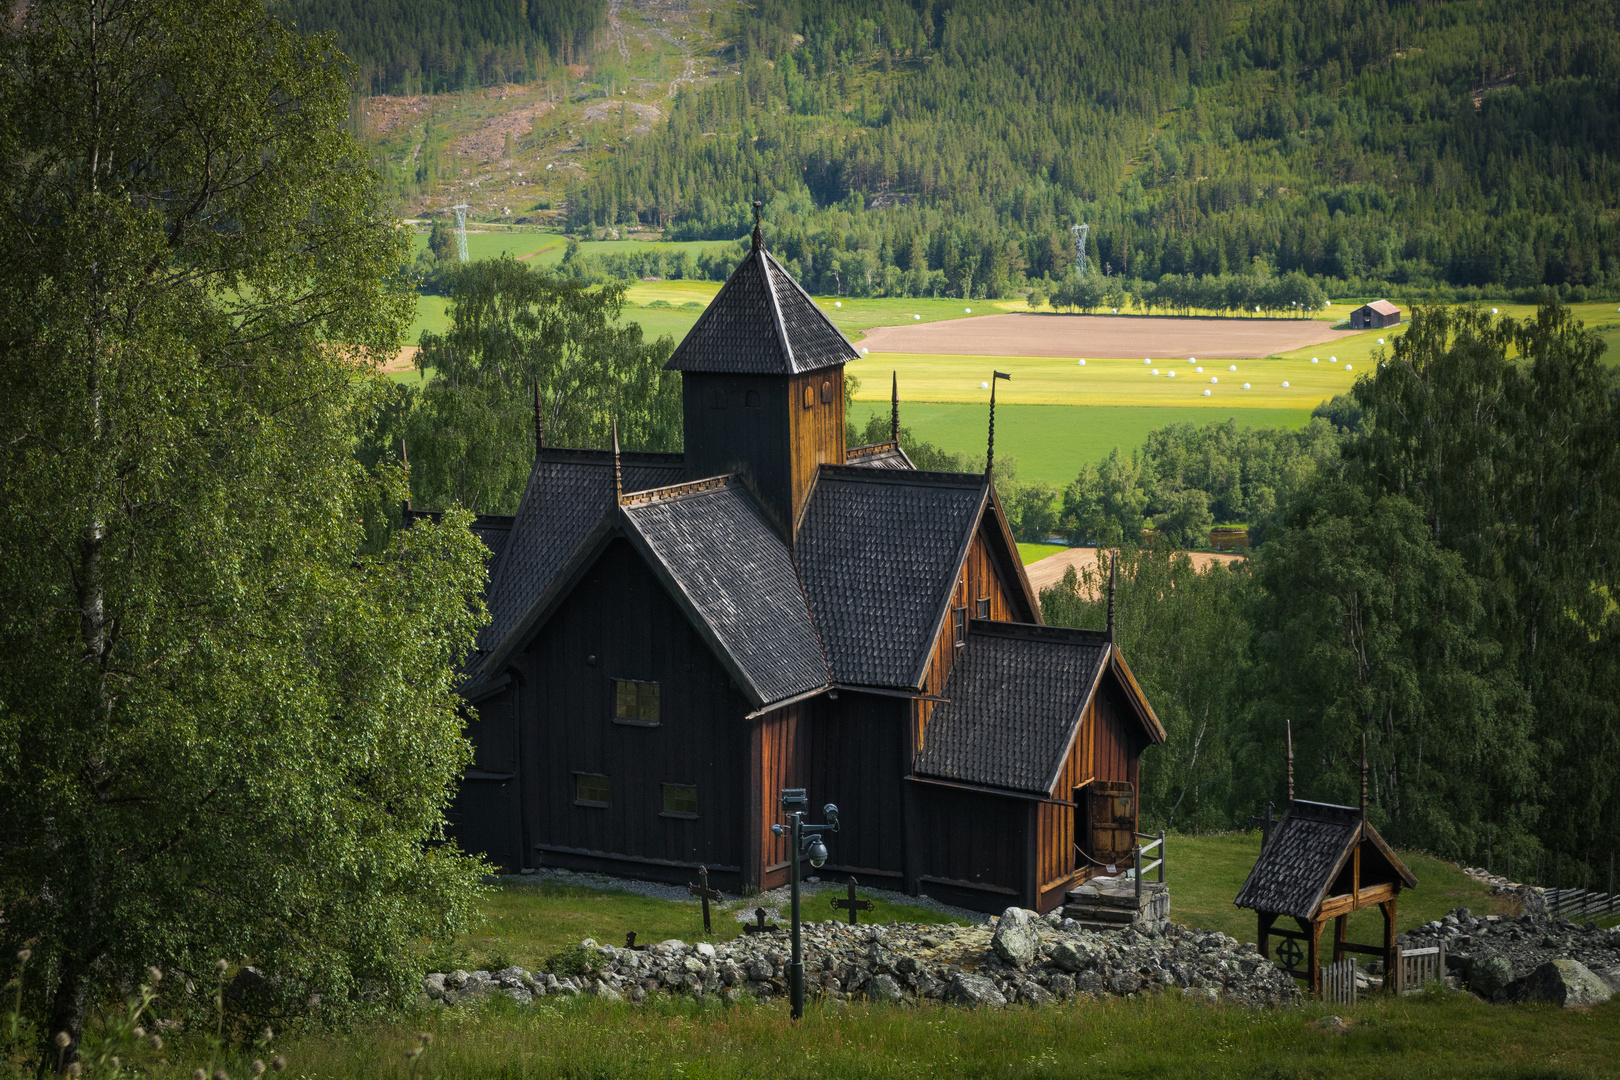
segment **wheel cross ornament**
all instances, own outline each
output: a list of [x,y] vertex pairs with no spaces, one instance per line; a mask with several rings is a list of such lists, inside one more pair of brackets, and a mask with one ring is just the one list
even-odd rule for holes
[[1279,960],[1283,961],[1285,967],[1289,969],[1298,969],[1304,958],[1304,952],[1299,943],[1292,938],[1284,938],[1277,947],[1276,953]]

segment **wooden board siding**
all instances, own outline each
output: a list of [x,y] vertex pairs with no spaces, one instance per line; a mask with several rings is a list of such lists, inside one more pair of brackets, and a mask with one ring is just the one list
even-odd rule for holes
[[[699,863],[741,871],[748,771],[748,706],[723,669],[626,540],[614,540],[516,661],[528,691],[522,695],[521,737],[535,745],[533,766],[525,765],[523,781],[534,793],[529,831],[541,865],[595,865],[589,861],[604,855],[639,865],[622,871],[684,879],[687,867]],[[655,680],[660,686],[660,724],[655,728],[613,723],[613,679]],[[574,772],[606,773],[613,785],[610,808],[575,806]],[[698,785],[699,813],[696,819],[661,817],[664,782]]]
[[909,705],[906,699],[842,691],[837,701],[815,698],[810,743],[809,797],[816,814],[827,801],[840,806],[842,830],[827,838],[830,856],[825,874],[871,876],[875,873],[899,879],[903,870],[904,829],[903,778],[909,771],[907,718]]
[[474,748],[474,760],[465,771],[447,819],[449,833],[465,851],[483,853],[494,865],[512,870],[528,865],[522,840],[520,771],[517,714],[520,690],[516,684],[510,682],[504,691],[469,707],[470,718],[466,733]]
[[[822,463],[840,465],[846,462],[846,436],[843,373],[839,367],[793,377],[789,381],[788,407],[791,454],[791,521],[796,523],[815,479],[817,468]],[[806,389],[810,392],[811,405],[807,409],[804,404]],[[831,400],[823,401],[824,392]]]
[[1093,730],[1092,776],[1096,779],[1128,782],[1138,792],[1138,808],[1140,803],[1139,776],[1139,758],[1147,743],[1115,672],[1110,669],[1102,677],[1094,702],[1096,717]]
[[1026,905],[1034,899],[1028,896],[1028,848],[1031,842],[1030,802],[911,781],[909,785],[924,827],[915,831],[919,842],[919,889],[924,893],[949,903],[997,914],[1012,905]]
[[[684,450],[687,480],[696,480],[724,474],[740,474],[759,498],[763,509],[785,536],[792,520],[794,473],[790,444],[793,418],[788,380],[774,376],[727,375],[686,372],[683,377]],[[751,393],[759,404],[749,406]]]
[[[988,523],[982,519],[972,539],[952,596],[951,608],[967,606],[969,619],[976,617],[977,602],[981,597],[990,599],[990,620],[995,621],[1015,621],[1019,613],[1013,603],[1016,585],[1004,579],[988,549]],[[923,690],[926,695],[941,696],[958,651],[955,646],[954,625],[952,613],[948,610],[936,634],[924,680]],[[921,701],[914,716],[916,749],[921,749],[926,738],[926,728],[934,707],[933,702]]]
[[749,769],[748,804],[745,845],[749,854],[742,868],[743,883],[765,889],[774,888],[789,881],[790,839],[772,834],[771,825],[785,822],[779,805],[780,789],[805,786],[804,765],[809,734],[809,704],[801,702],[783,707],[755,720],[749,730]]
[[1072,805],[1058,805],[1073,802],[1075,790],[1092,779],[1092,735],[1096,711],[1094,703],[1087,703],[1080,725],[1051,794],[1057,802],[1040,804],[1037,811],[1039,863],[1037,869],[1039,896],[1036,909],[1044,913],[1061,903],[1068,889],[1088,875],[1079,869],[1080,862],[1075,847],[1076,810]]

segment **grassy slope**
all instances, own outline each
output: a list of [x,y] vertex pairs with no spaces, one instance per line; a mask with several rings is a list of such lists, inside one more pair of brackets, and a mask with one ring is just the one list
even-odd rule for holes
[[1054,544],[1020,543],[1017,546],[1021,560],[1026,566],[1059,552],[1069,550],[1066,546]]
[[[711,922],[715,931],[706,937],[702,932],[701,909],[697,904],[662,900],[617,890],[593,890],[547,882],[502,885],[492,890],[483,904],[484,923],[478,931],[453,944],[430,943],[430,955],[436,963],[463,966],[474,964],[504,966],[509,962],[533,967],[559,949],[588,938],[615,945],[623,944],[627,931],[634,931],[642,944],[669,939],[724,941],[739,937],[743,930],[732,911],[714,911]],[[863,921],[955,922],[930,909],[878,901]],[[833,917],[829,893],[804,900],[805,918],[819,920]]]
[[[1104,458],[1117,445],[1126,456],[1140,445],[1149,431],[1173,423],[1205,424],[1234,418],[1240,426],[1301,426],[1309,420],[1309,407],[1289,409],[1257,409],[1231,408],[1020,405],[1003,406],[998,399],[997,420],[997,459],[1014,458],[1019,480],[1044,479],[1060,490],[1075,478],[1083,464]],[[916,403],[902,400],[901,420],[919,438],[953,451],[983,455],[987,433],[987,405]],[[862,427],[872,413],[886,414],[888,407],[857,402],[851,417]]]
[[[1620,1048],[1620,1000],[1589,1011],[1489,1006],[1464,995],[1429,993],[1392,1002],[1378,997],[1353,1007],[1260,1010],[1199,1006],[1175,996],[1001,1011],[808,1004],[804,1022],[791,1022],[785,1004],[731,1008],[680,998],[637,1007],[576,999],[520,1008],[497,1001],[482,1010],[433,1013],[406,1024],[378,1024],[331,1035],[313,1034],[282,1045],[294,1077],[348,1078],[405,1076],[530,1077],[873,1078],[995,1077],[1070,1080],[1077,1076],[1208,1080],[1466,1077],[1470,1080],[1558,1080],[1610,1076]],[[417,1068],[407,1069],[406,1054],[418,1043],[418,1030],[435,1036]],[[1343,1031],[1319,1023],[1330,1011],[1351,1021]]]
[[[1431,992],[1394,1001],[1375,996],[1357,1005],[1257,1011],[1196,1005],[1177,996],[1078,1003],[1044,1009],[981,1012],[809,1003],[805,1023],[791,1022],[784,1004],[737,1007],[659,996],[640,1008],[573,998],[521,1009],[497,999],[481,1009],[439,1012],[337,1032],[294,1037],[275,1048],[288,1056],[293,1076],[331,1078],[405,1076],[405,1056],[425,1030],[435,1037],[412,1076],[595,1077],[1037,1077],[1067,1080],[1078,1074],[1208,1080],[1266,1078],[1578,1078],[1611,1076],[1620,1051],[1620,999],[1589,1011],[1489,1006],[1465,995]],[[513,886],[497,890],[485,906],[490,921],[482,934],[465,943],[466,958],[523,961],[588,936],[615,942],[632,926],[644,941],[669,936],[697,939],[697,909],[691,905],[552,886]],[[1252,917],[1230,903],[1258,850],[1258,834],[1169,838],[1169,870],[1176,918],[1252,940]],[[1461,902],[1485,913],[1502,908],[1454,868],[1415,854],[1407,857],[1421,884],[1402,898],[1402,927],[1433,918]],[[1339,1032],[1318,1023],[1329,1011],[1350,1021]],[[877,912],[878,920],[916,918],[919,913],[890,909]],[[1352,938],[1372,937],[1371,929],[1356,921]]]

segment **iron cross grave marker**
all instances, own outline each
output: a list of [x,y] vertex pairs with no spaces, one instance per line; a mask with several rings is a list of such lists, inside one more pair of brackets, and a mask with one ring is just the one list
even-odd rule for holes
[[858,911],[871,911],[874,905],[870,899],[857,899],[857,882],[855,876],[850,876],[847,885],[847,899],[832,898],[831,903],[834,908],[848,910],[848,925],[858,925]]
[[712,933],[710,902],[722,899],[721,891],[709,887],[706,866],[699,866],[699,884],[688,883],[686,887],[690,894],[701,898],[704,933]]

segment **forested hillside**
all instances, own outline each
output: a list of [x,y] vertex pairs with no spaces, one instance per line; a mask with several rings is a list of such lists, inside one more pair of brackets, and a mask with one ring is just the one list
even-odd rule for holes
[[271,10],[303,32],[332,32],[339,48],[356,64],[359,87],[369,93],[419,93],[452,90],[509,80],[524,81],[533,78],[550,63],[574,63],[582,60],[593,33],[606,22],[607,0],[395,0],[385,6],[360,0],[272,0]]
[[1039,4],[1005,0],[770,0],[739,12],[730,36],[741,66],[739,76],[681,93],[665,125],[631,142],[568,192],[571,227],[633,220],[664,226],[673,239],[733,237],[747,230],[747,202],[763,192],[773,245],[817,292],[1007,296],[1069,272],[1075,255],[1068,226],[1090,222],[1089,260],[1100,273],[1155,282],[1164,274],[1312,274],[1334,295],[1481,285],[1508,291],[1555,285],[1567,296],[1620,291],[1620,6],[1616,0],[1290,3],[1283,0],[1066,0]]

